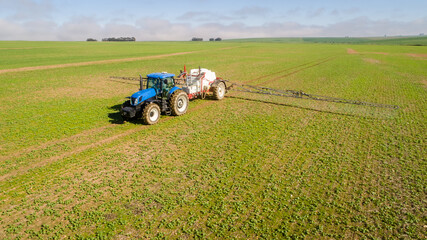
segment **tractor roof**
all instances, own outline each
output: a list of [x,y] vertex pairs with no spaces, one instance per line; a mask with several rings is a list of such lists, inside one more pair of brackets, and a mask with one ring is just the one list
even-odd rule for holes
[[170,77],[174,77],[176,75],[174,74],[163,72],[161,73],[152,73],[147,75],[147,77],[152,78],[158,78],[162,79]]

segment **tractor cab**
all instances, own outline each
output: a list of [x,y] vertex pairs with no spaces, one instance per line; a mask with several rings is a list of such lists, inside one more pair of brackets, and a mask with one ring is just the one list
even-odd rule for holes
[[147,75],[147,84],[146,89],[150,89],[151,88],[155,89],[156,93],[156,96],[160,98],[168,97],[168,93],[175,87],[174,76],[176,75],[169,73],[163,72],[161,73],[152,73]]

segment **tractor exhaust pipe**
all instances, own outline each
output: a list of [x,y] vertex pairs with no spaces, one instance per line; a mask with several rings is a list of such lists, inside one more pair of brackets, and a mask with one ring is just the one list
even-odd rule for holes
[[143,79],[141,75],[140,76],[140,89],[138,90],[143,90]]

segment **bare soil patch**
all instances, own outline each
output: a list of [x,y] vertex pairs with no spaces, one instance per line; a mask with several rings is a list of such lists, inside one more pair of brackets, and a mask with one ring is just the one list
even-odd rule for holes
[[357,54],[360,53],[356,51],[356,50],[348,48],[347,51],[348,54]]
[[405,55],[413,57],[418,58],[427,58],[427,54],[419,54],[409,53]]
[[380,60],[368,58],[367,58],[362,59],[366,62],[373,64],[379,64],[382,62]]
[[347,51],[348,54],[370,54],[385,55],[389,55],[389,53],[385,52],[357,52],[356,50],[348,48]]

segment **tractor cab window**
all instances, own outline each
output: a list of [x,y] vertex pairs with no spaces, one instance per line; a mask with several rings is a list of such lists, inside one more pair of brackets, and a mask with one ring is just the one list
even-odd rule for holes
[[164,88],[168,90],[168,91],[174,87],[174,81],[172,77],[168,77],[170,78],[165,78],[164,83]]
[[155,90],[160,90],[161,83],[159,78],[148,78],[147,81],[147,89],[152,88],[157,89]]
[[169,92],[174,86],[174,79],[172,77],[168,77],[163,80],[163,96],[165,96],[166,97]]

